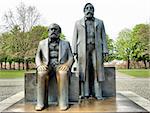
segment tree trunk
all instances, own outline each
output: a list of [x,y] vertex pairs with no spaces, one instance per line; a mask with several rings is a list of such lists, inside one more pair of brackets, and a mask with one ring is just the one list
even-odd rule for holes
[[147,69],[146,60],[143,60],[145,68],[146,69]]
[[28,71],[29,67],[28,60],[26,63],[26,71]]
[[2,70],[2,62],[0,62],[0,66]]
[[6,71],[6,60],[5,62],[4,68]]
[[23,63],[23,71],[24,69],[24,61]]
[[127,65],[127,69],[130,69],[130,60],[128,55]]
[[11,62],[9,62],[9,68],[11,71]]
[[20,60],[18,63],[18,70],[20,70]]

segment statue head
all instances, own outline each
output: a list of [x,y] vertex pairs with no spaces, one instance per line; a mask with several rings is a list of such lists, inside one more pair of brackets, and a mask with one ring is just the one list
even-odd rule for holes
[[86,18],[93,18],[94,14],[94,7],[91,3],[87,3],[84,7],[84,14]]
[[56,40],[59,39],[61,32],[61,28],[58,24],[54,23],[53,23],[49,26],[48,30],[48,34],[50,39]]

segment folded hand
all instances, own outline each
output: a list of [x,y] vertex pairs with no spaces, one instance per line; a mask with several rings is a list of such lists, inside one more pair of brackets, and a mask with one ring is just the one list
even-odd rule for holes
[[69,69],[68,65],[64,64],[61,65],[60,64],[57,68],[57,71],[68,71]]
[[40,65],[37,69],[39,71],[47,71],[48,70],[48,66],[44,64]]

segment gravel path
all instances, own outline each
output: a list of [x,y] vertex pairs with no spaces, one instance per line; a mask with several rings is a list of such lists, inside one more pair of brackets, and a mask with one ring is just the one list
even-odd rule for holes
[[116,75],[116,87],[117,91],[131,91],[149,100],[150,102],[150,78],[139,78],[133,77],[117,72]]
[[[137,78],[133,77],[117,72],[116,73],[116,87],[117,91],[131,91],[149,100],[150,102],[150,78]],[[19,92],[24,90],[24,79],[0,79],[0,101],[1,101]]]
[[22,79],[0,79],[0,101],[1,101],[19,92],[24,90],[24,80]]

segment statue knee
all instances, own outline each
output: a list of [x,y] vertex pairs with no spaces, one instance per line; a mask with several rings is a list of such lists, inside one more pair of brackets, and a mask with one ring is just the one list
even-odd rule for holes
[[67,71],[58,71],[57,73],[60,75],[67,75]]
[[38,71],[38,77],[43,78],[45,78],[45,76],[48,76],[48,71]]

